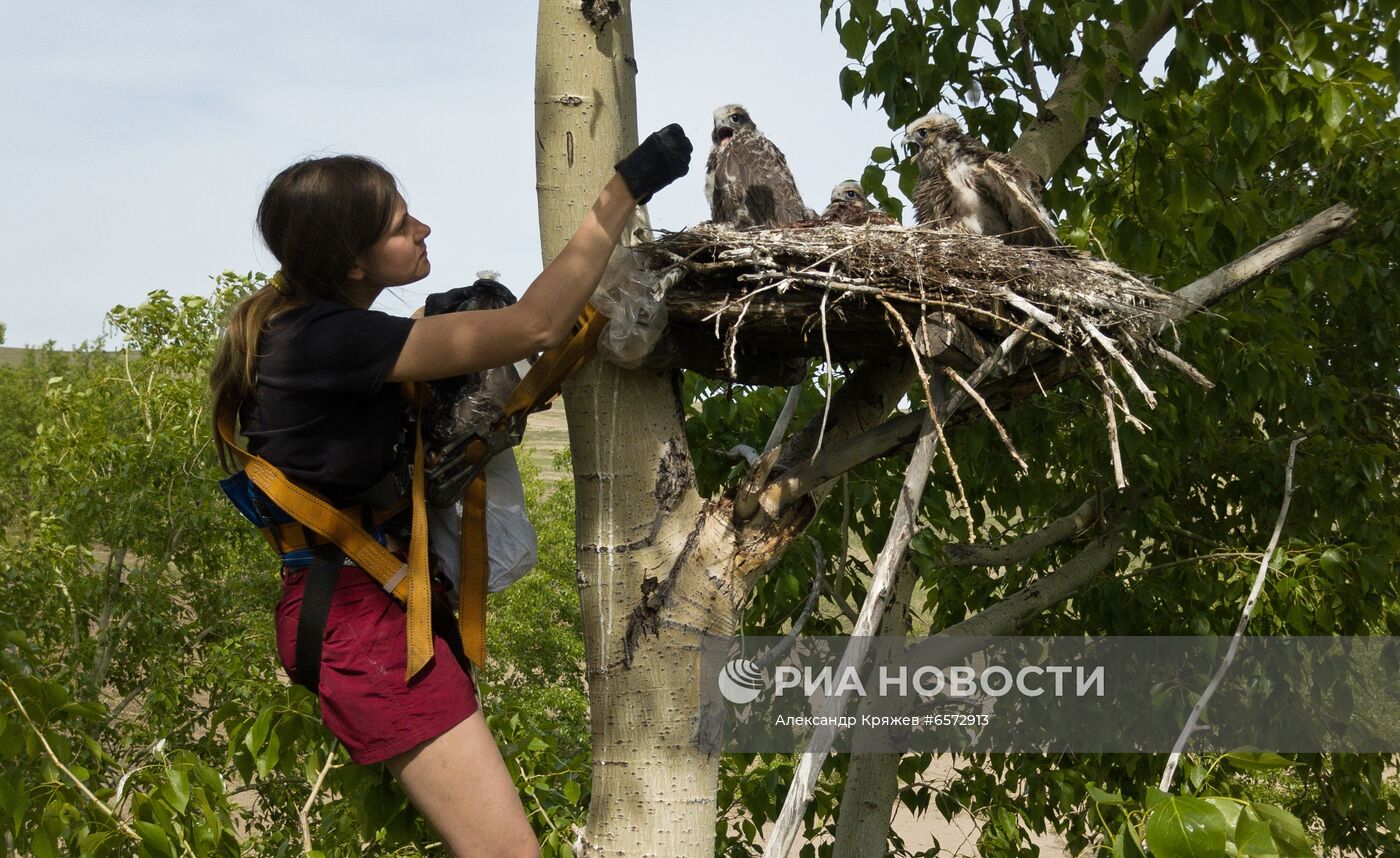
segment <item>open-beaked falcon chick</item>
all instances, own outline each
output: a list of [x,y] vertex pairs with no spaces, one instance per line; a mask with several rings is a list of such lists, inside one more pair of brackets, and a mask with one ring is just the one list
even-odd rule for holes
[[740,105],[732,104],[718,108],[713,115],[712,147],[707,161],[706,194],[713,220],[742,227],[759,226],[780,226],[814,218],[815,214],[804,203],[782,152],[758,130],[747,110]]

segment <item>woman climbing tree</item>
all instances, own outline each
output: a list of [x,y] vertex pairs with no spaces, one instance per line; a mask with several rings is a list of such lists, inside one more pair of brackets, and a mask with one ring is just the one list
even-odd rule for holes
[[[280,505],[247,480],[228,479],[235,502],[269,534],[282,557],[283,594],[275,612],[279,654],[288,675],[318,695],[324,722],[359,765],[384,762],[453,854],[538,855],[538,844],[479,706],[469,665],[451,622],[416,628],[412,582],[381,579],[347,558],[367,553],[325,537],[326,528],[309,517],[317,512],[371,537],[403,564],[396,579],[412,578],[413,528],[404,500],[415,478],[421,482],[421,451],[405,430],[405,386],[511,364],[564,341],[602,276],[607,261],[635,207],[687,172],[692,146],[678,125],[653,134],[621,162],[570,241],[514,305],[500,309],[403,319],[368,309],[382,290],[422,280],[431,271],[425,241],[432,230],[408,212],[393,176],[373,160],[352,155],[306,160],[288,167],[270,182],[258,211],[259,230],[281,267],[269,285],[240,301],[231,314],[211,372],[217,447],[225,466],[258,461],[283,485]],[[446,611],[442,580],[434,580],[431,599],[438,618]],[[246,452],[235,444],[238,433],[247,437]],[[408,591],[408,609],[393,597]]]

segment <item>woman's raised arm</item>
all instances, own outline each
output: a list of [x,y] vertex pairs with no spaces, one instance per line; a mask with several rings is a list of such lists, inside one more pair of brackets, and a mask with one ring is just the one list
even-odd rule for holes
[[692,145],[678,126],[672,125],[653,134],[623,160],[566,246],[531,284],[516,304],[502,309],[443,314],[417,319],[387,380],[396,382],[434,380],[510,364],[557,344],[565,338],[597,286],[613,250],[637,204],[687,172]]

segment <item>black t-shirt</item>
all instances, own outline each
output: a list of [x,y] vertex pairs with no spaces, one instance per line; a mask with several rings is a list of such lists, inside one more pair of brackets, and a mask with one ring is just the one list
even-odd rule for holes
[[385,383],[415,320],[320,300],[276,316],[260,337],[257,378],[252,396],[245,400],[240,417],[250,452],[268,460],[294,481],[338,502],[373,487],[394,466],[398,445],[413,443],[402,438],[405,408],[400,383]]

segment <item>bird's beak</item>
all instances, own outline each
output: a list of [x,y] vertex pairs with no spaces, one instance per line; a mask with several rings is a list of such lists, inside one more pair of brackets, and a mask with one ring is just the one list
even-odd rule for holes
[[919,143],[912,139],[906,134],[903,139],[903,147],[906,157],[911,158],[915,157],[922,148]]
[[718,146],[722,146],[730,140],[734,135],[734,129],[727,122],[727,120],[716,120],[712,135],[712,143]]

